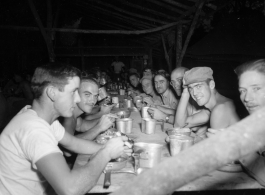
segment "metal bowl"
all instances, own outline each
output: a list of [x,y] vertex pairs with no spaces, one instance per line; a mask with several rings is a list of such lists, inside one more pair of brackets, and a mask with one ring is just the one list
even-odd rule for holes
[[166,131],[168,135],[168,136],[175,135],[185,135],[190,136],[191,134],[191,130],[188,128],[169,128],[171,129],[167,129]]
[[123,110],[121,111],[120,111],[116,113],[115,114],[120,118],[129,118],[131,114],[131,111],[129,110]]

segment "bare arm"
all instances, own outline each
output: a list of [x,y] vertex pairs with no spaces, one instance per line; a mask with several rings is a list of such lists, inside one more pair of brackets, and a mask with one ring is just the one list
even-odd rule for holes
[[156,108],[168,115],[175,115],[176,110],[171,108],[170,108],[160,105],[155,106],[158,107]]
[[186,121],[187,125],[186,127],[195,127],[205,124],[209,121],[210,117],[210,111],[206,109],[203,109],[198,112],[190,116],[188,116]]
[[97,153],[88,163],[81,167],[74,169],[70,170],[63,156],[59,153],[53,153],[45,156],[36,162],[36,165],[38,169],[58,194],[77,195],[82,195],[88,192],[96,183],[103,170],[108,162],[113,158],[117,158],[123,153],[124,149],[124,145],[123,138],[119,137],[120,138],[114,138],[107,142],[104,148],[100,149]]
[[78,138],[77,137],[72,135],[67,132],[65,132],[65,134],[63,138],[59,143],[65,148],[75,153],[82,154],[91,154],[95,153],[101,149],[102,145],[100,144],[95,143],[95,142]]
[[[113,124],[114,119],[107,116],[108,115],[103,115],[95,126],[89,130],[77,135],[76,136],[76,137],[88,140],[93,140],[95,139],[97,135],[111,127]],[[83,123],[86,123],[90,121],[83,120]]]
[[190,95],[187,89],[188,88],[184,88],[184,89],[181,96],[176,112],[174,126],[178,127],[183,126],[187,123],[188,112],[188,108]]

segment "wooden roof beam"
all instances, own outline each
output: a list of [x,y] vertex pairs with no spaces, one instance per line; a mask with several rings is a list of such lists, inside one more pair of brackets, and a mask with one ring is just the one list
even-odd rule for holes
[[184,11],[173,7],[163,3],[160,2],[162,1],[150,0],[144,0],[149,2],[151,2],[149,3],[155,4],[165,9],[175,12],[180,15],[181,15],[186,12],[184,12]]
[[119,0],[121,3],[134,8],[142,10],[149,13],[154,14],[161,17],[167,18],[167,19],[175,21],[178,18],[176,17],[172,17],[169,15],[162,13],[161,12],[150,9],[147,8],[139,5],[133,4],[135,3],[130,3],[129,1]]
[[125,14],[135,17],[142,19],[143,19],[154,22],[161,24],[167,24],[168,22],[169,21],[164,21],[156,19],[146,16],[140,14],[136,14],[127,10],[124,10],[118,7],[112,5],[105,2],[99,1],[101,0],[96,0],[95,2],[101,5],[112,8],[113,9],[124,14]]
[[114,13],[106,9],[96,6],[90,6],[89,9],[93,9],[97,11],[103,11],[105,13],[109,13],[111,17],[112,16],[113,16],[117,18],[123,19],[127,22],[135,22],[141,24],[146,25],[146,27],[151,28],[149,27],[153,27],[157,26],[149,23],[134,19],[133,18],[122,15],[123,14]]
[[190,6],[185,5],[176,1],[170,0],[161,0],[169,4],[182,8],[186,10],[190,9]]

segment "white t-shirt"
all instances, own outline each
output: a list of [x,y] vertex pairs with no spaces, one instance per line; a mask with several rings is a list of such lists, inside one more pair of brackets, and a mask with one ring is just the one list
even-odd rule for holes
[[52,153],[62,153],[58,146],[58,142],[63,138],[65,131],[64,127],[56,120],[51,125],[37,115],[35,111],[26,106],[13,118],[0,135],[0,194],[23,195],[35,195],[44,194],[47,183],[45,179],[38,170],[35,163],[40,159],[45,156]]
[[123,66],[124,67],[125,66],[123,62],[119,61],[115,61],[110,65],[113,66],[114,66],[114,72],[118,74],[121,72]]

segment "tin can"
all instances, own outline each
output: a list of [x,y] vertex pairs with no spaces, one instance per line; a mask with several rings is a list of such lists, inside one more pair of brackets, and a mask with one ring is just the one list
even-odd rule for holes
[[132,100],[130,100],[128,99],[126,103],[127,107],[127,108],[131,108],[132,106]]

